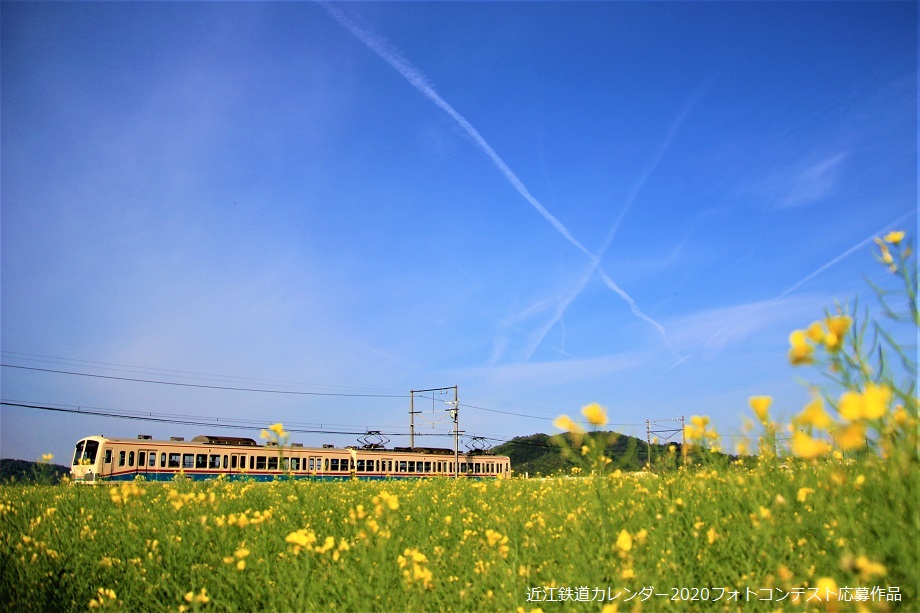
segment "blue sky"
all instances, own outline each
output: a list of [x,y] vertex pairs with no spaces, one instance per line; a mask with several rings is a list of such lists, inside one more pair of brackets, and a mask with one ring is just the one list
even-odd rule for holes
[[[459,385],[462,430],[496,439],[552,430],[551,419],[594,401],[606,405],[618,430],[645,437],[645,420],[707,414],[725,434],[737,434],[751,394],[773,394],[778,414],[789,416],[809,400],[802,380],[819,381],[818,373],[792,370],[786,359],[788,332],[816,320],[835,300],[871,296],[864,278],[890,283],[872,257],[871,237],[892,228],[917,228],[917,9],[915,3],[440,3],[2,3],[2,336],[2,398],[8,402],[153,415],[179,415],[261,428],[277,421],[307,430],[406,432],[409,390]],[[83,434],[181,436],[218,432],[259,436],[246,430],[125,420],[3,406],[0,424],[0,456],[33,459],[51,451],[62,463]],[[446,431],[444,402],[422,398],[419,433]],[[298,392],[262,393],[157,384],[29,370],[12,366],[188,384]],[[300,442],[354,444],[355,435],[301,433]]]

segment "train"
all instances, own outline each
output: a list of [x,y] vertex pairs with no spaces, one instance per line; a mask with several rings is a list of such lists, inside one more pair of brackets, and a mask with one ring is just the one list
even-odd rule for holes
[[201,435],[187,441],[182,437],[172,437],[168,440],[154,440],[150,435],[139,435],[135,438],[110,438],[101,435],[84,437],[76,443],[71,468],[72,482],[80,484],[133,480],[141,478],[147,481],[170,481],[180,476],[194,480],[214,479],[268,481],[283,478],[322,480],[372,479],[399,479],[433,477],[494,478],[500,479],[511,478],[510,458],[478,450],[457,454],[451,449],[424,447],[395,447],[388,449],[378,445],[358,447],[339,447],[324,445],[320,448],[305,447],[297,443],[280,446],[271,442],[261,445],[251,438]]

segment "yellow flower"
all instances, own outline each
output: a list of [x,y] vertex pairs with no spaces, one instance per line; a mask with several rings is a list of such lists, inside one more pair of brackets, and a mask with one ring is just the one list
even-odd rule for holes
[[824,328],[821,322],[816,321],[811,324],[805,333],[808,339],[816,343],[820,343],[824,340],[825,332]]
[[866,419],[877,419],[882,417],[887,413],[889,405],[891,401],[892,393],[891,389],[884,385],[878,386],[870,382],[866,387],[863,393],[864,406],[864,415]]
[[884,263],[888,264],[892,264],[893,259],[887,246],[881,239],[875,237],[874,241],[878,244],[880,251],[881,255],[881,259]]
[[816,583],[815,588],[817,589],[817,593],[814,597],[815,600],[822,601],[834,601],[838,600],[838,595],[839,589],[835,579],[828,577],[821,577]]
[[891,231],[882,239],[886,242],[893,244],[899,244],[903,239],[906,233],[902,231]]
[[876,562],[871,562],[866,556],[862,555],[856,559],[854,566],[860,571],[860,577],[864,582],[878,576],[883,576],[888,572],[885,566]]
[[864,423],[854,423],[846,426],[841,430],[835,433],[835,439],[838,445],[844,450],[850,450],[862,448],[866,442],[866,431]]
[[749,403],[751,408],[755,414],[762,423],[766,423],[768,418],[768,410],[772,402],[772,397],[768,396],[753,396],[749,398]]
[[703,429],[709,424],[710,420],[708,416],[691,416],[691,423],[698,428]]
[[863,419],[877,419],[882,417],[887,413],[892,395],[891,389],[884,385],[879,386],[869,382],[862,394],[852,391],[848,391],[841,395],[839,402],[839,411],[842,417],[851,422]]
[[617,537],[616,546],[620,551],[627,552],[632,549],[633,542],[632,537],[628,531],[622,530]]
[[280,438],[286,436],[287,433],[285,432],[281,423],[276,423],[268,428]]
[[597,403],[592,403],[582,408],[581,411],[584,417],[593,425],[598,426],[604,426],[607,422],[607,417],[606,410]]
[[813,488],[803,487],[798,489],[797,496],[797,501],[804,503],[807,499],[808,495],[814,493],[815,491]]
[[806,426],[811,426],[822,429],[826,429],[831,426],[833,422],[830,416],[824,409],[823,404],[823,400],[820,396],[815,395],[812,401],[806,405],[802,412],[797,416],[793,420],[795,424]]
[[801,330],[795,330],[790,335],[789,340],[791,347],[789,354],[789,359],[792,365],[812,364],[814,361],[813,353],[815,348],[807,342],[805,332]]
[[806,433],[801,431],[797,431],[793,433],[792,442],[792,451],[795,456],[807,459],[814,458],[826,454],[831,450],[830,446],[826,441],[814,439]]
[[845,336],[852,324],[852,318],[846,315],[838,315],[826,319],[827,333],[823,340],[825,347],[830,351],[837,351],[841,346]]
[[838,411],[843,418],[849,421],[856,421],[864,417],[864,403],[862,395],[857,392],[851,391],[847,391],[839,397],[838,407]]
[[53,460],[54,456],[50,453],[47,453],[42,455],[41,462],[45,463],[49,463]]
[[556,418],[553,423],[553,426],[558,429],[567,431],[571,433],[584,433],[584,429],[572,420],[569,416],[564,414]]
[[285,541],[298,546],[306,547],[317,541],[315,533],[306,529],[302,529],[291,533],[286,537]]
[[719,536],[715,530],[714,527],[710,527],[707,533],[707,541],[710,545],[713,544],[718,537]]

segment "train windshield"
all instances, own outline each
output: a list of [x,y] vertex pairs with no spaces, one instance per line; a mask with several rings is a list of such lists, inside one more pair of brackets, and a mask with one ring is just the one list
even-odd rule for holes
[[99,445],[98,441],[90,440],[81,441],[77,444],[73,461],[73,465],[86,464],[93,464],[95,463]]

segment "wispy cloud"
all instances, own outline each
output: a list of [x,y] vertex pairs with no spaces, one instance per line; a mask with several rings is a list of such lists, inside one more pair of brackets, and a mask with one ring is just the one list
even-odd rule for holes
[[[520,195],[571,244],[589,258],[591,263],[585,277],[589,278],[596,270],[600,271],[605,284],[630,305],[631,310],[637,317],[652,324],[667,344],[667,338],[664,327],[640,311],[636,302],[600,268],[600,260],[613,238],[619,225],[648,176],[657,164],[666,147],[662,148],[640,177],[620,215],[612,227],[607,239],[598,254],[591,253],[548,209],[533,196],[524,184],[471,123],[438,94],[421,72],[384,40],[362,29],[337,8],[325,3],[319,3],[332,17],[376,54],[396,70],[414,87],[449,115],[473,140]],[[576,284],[577,290],[568,301],[562,300],[553,325],[587,283],[585,279]],[[664,144],[669,144],[677,127],[673,125]],[[528,359],[547,332],[543,332],[540,338],[529,352]],[[689,104],[678,118],[678,126],[689,109]]]
[[794,298],[789,295],[825,271],[841,262],[870,243],[878,236],[889,230],[897,227],[911,217],[916,215],[916,211],[909,211],[881,228],[876,232],[852,246],[798,281],[773,298],[763,301],[719,309],[691,316],[685,321],[675,322],[672,327],[680,331],[674,336],[679,345],[700,347],[697,350],[679,359],[672,365],[671,369],[707,350],[720,350],[740,340],[771,323],[780,321],[803,303],[813,311],[827,305],[810,298]]
[[557,385],[594,380],[600,377],[634,368],[638,368],[656,359],[657,351],[645,351],[608,355],[585,359],[569,359],[540,362],[519,362],[511,364],[501,364],[478,368],[465,369],[450,372],[453,377],[461,376],[466,380],[482,380],[484,385],[495,386],[516,385],[520,384],[537,385],[547,382]]
[[823,199],[833,194],[837,189],[841,179],[843,166],[850,154],[846,151],[838,151],[831,154],[818,155],[813,154],[781,168],[754,182],[750,190],[768,203],[769,207],[775,209],[787,209],[805,206]]

